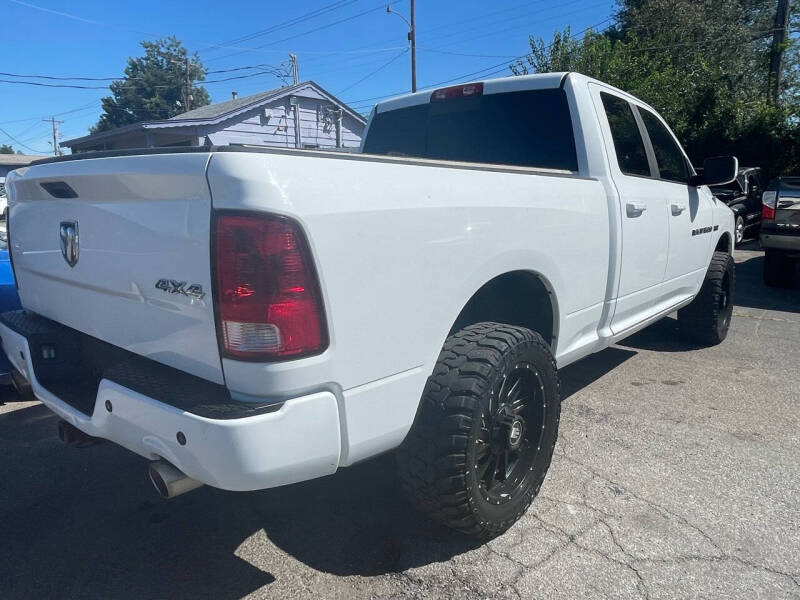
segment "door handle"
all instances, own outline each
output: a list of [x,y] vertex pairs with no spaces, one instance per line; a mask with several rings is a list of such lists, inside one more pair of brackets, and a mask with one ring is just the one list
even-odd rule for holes
[[635,202],[627,202],[626,205],[626,212],[628,217],[638,217],[647,209],[647,205],[645,203]]
[[671,204],[671,212],[673,216],[677,216],[681,214],[685,211],[686,207],[686,205],[682,204],[673,204],[675,203]]

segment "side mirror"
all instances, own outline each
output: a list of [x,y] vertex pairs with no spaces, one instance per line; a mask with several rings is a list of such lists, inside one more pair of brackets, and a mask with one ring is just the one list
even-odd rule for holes
[[692,178],[691,184],[696,186],[703,185],[722,185],[730,183],[736,179],[738,172],[738,158],[731,156],[725,156],[721,157],[714,157],[706,159],[704,163],[702,175],[698,175]]

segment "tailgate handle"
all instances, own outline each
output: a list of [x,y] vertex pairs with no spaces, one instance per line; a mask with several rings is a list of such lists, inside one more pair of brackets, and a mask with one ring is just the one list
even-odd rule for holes
[[41,182],[40,186],[52,196],[61,199],[78,198],[78,194],[64,181],[54,181],[52,182]]

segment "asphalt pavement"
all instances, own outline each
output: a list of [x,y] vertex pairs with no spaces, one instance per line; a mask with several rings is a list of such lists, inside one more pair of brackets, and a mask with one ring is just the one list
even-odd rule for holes
[[256,493],[236,493],[204,488],[170,501],[160,500],[146,478],[146,461],[110,443],[83,449],[64,447],[56,437],[56,418],[39,403],[18,403],[7,393],[0,409],[0,598],[131,598],[392,598],[701,598],[800,599],[800,289],[774,290],[761,284],[762,253],[754,249],[736,252],[738,280],[734,321],[727,341],[715,348],[699,348],[682,341],[671,318],[561,371],[564,396],[560,435],[550,473],[527,515],[504,536],[482,545],[429,522],[406,505],[393,474],[391,454],[319,480]]

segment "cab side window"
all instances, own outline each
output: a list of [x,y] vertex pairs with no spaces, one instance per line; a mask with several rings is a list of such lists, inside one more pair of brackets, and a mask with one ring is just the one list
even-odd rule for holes
[[683,153],[670,133],[657,117],[645,109],[639,108],[639,111],[650,139],[658,166],[660,178],[665,180],[679,183],[688,184],[689,176],[686,160]]
[[651,175],[644,143],[630,104],[621,98],[601,91],[601,97],[610,128],[618,164],[621,171],[625,174],[649,177]]

